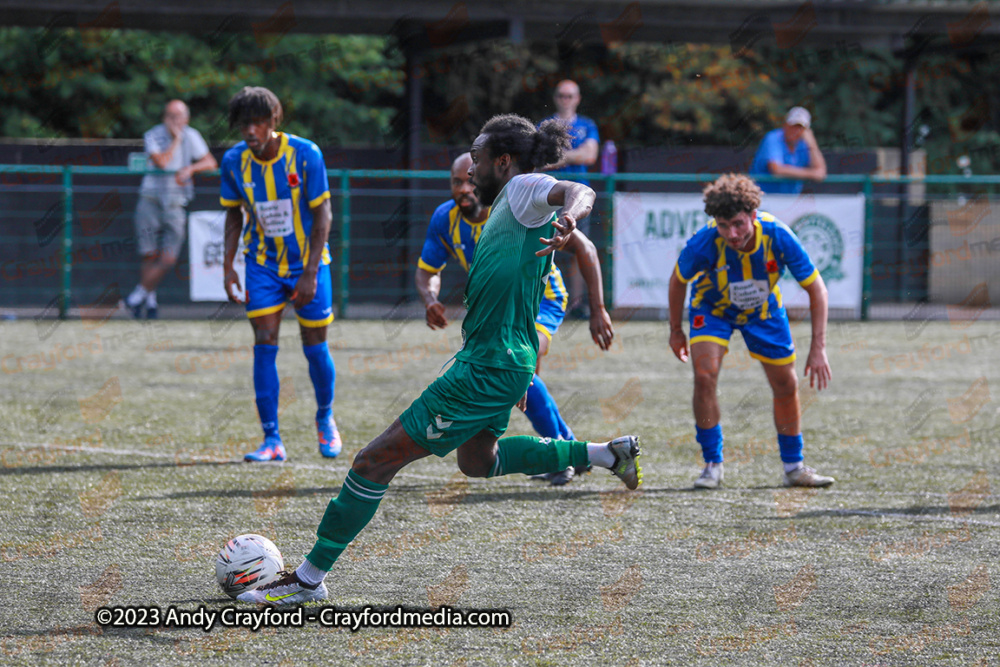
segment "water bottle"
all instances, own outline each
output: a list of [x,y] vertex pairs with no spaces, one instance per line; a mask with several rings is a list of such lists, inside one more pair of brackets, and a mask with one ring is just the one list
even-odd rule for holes
[[601,157],[601,173],[606,175],[617,173],[618,167],[618,163],[617,159],[618,153],[614,142],[608,139],[604,144]]

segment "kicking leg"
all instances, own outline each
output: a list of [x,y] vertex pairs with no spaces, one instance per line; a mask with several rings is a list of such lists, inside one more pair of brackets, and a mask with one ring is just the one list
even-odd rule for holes
[[[539,375],[541,360],[548,350],[550,341],[548,333],[539,329],[536,323],[539,348],[535,374],[527,391],[525,414],[539,435],[553,439],[574,440],[575,436],[560,414],[558,406]],[[534,476],[535,479],[549,480],[553,486],[565,485],[575,476],[576,472],[584,473],[587,469],[570,466],[563,470]]]
[[238,599],[242,601],[269,604],[291,604],[326,599],[327,592],[323,579],[343,552],[374,516],[390,482],[397,472],[411,462],[427,456],[431,453],[414,442],[405,431],[398,419],[357,455],[337,497],[330,501],[317,530],[317,541],[305,560],[297,569],[272,583],[240,595]]

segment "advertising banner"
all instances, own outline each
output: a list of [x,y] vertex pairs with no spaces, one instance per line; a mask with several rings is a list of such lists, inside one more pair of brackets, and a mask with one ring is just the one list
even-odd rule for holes
[[[618,307],[667,308],[669,280],[680,252],[690,237],[708,223],[701,194],[616,193],[614,201],[614,305]],[[796,233],[828,286],[830,308],[851,309],[860,317],[863,275],[864,229],[865,199],[860,195],[765,195],[759,210],[771,213],[784,222]],[[779,283],[785,307],[808,307],[808,296],[787,271]]]

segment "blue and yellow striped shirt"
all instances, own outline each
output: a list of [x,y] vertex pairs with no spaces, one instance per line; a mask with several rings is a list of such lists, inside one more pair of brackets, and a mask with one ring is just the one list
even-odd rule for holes
[[[472,264],[476,246],[487,220],[476,224],[464,218],[459,207],[453,200],[449,200],[438,207],[432,215],[419,261],[418,267],[432,273],[439,273],[444,269],[450,258],[456,259],[467,273]],[[568,303],[568,292],[559,269],[553,262],[551,271],[546,280],[544,299],[556,302],[564,311]]]
[[693,283],[689,305],[690,309],[710,309],[713,315],[741,324],[752,318],[767,319],[772,311],[783,306],[778,281],[787,266],[795,279],[804,287],[815,281],[819,274],[794,232],[768,212],[759,212],[755,221],[755,246],[750,252],[741,252],[731,249],[719,233],[714,218],[691,237],[681,252],[675,269],[677,277],[684,283]]
[[[221,204],[229,208],[241,206],[248,214],[243,236],[247,260],[270,268],[283,277],[301,272],[309,257],[309,242],[313,220],[312,211],[330,197],[325,165],[321,151],[313,142],[294,135],[278,133],[280,143],[277,155],[270,161],[259,161],[243,141],[226,151],[221,166]],[[328,244],[324,243],[321,263],[325,265],[331,262]]]

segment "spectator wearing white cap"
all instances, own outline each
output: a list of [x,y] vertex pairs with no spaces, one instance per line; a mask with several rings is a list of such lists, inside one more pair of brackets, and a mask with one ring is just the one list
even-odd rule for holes
[[822,181],[827,176],[826,164],[811,128],[811,115],[805,108],[797,106],[788,110],[783,127],[774,130],[766,134],[757,151],[749,171],[751,176],[762,175],[771,175],[791,179],[786,181],[760,182],[760,188],[766,193],[781,193],[798,194],[802,190],[803,180]]

